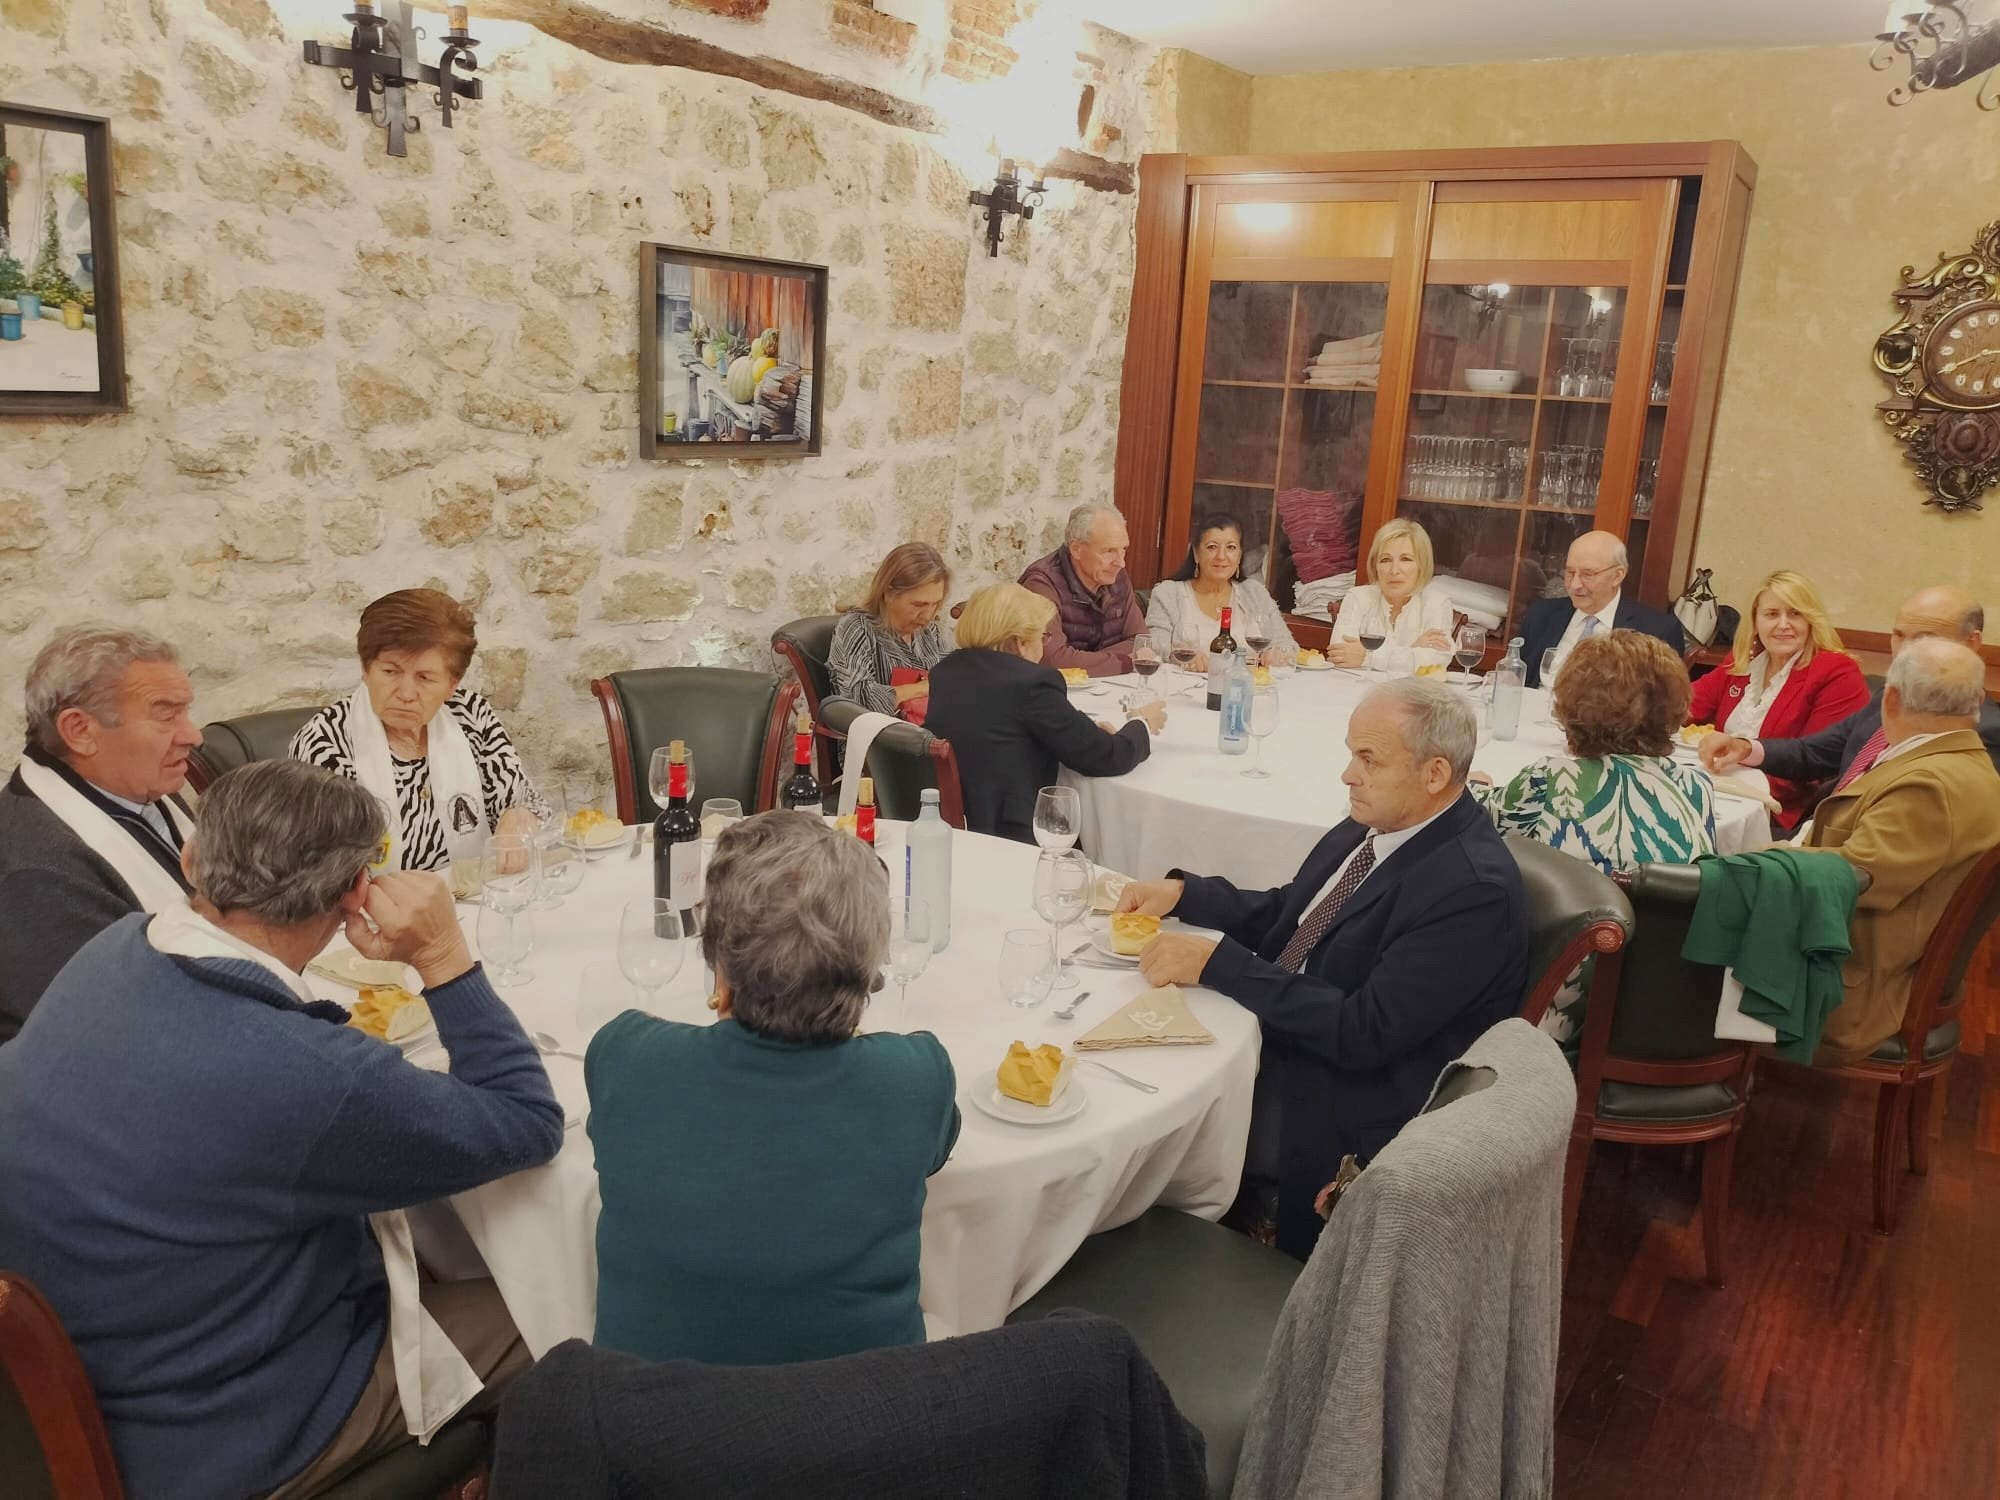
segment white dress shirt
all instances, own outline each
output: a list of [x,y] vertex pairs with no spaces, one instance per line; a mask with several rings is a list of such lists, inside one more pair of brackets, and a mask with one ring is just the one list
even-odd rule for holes
[[1394,832],[1374,832],[1358,844],[1336,869],[1304,910],[1308,914],[1320,904],[1334,888],[1363,848],[1372,840],[1375,858],[1373,865],[1359,884],[1364,885],[1391,854],[1456,805],[1456,799],[1438,812],[1418,823]]
[[1728,733],[1754,739],[1760,734],[1770,711],[1804,653],[1795,653],[1774,674],[1769,671],[1770,656],[1761,652],[1752,662],[1742,694],[1734,709],[1718,715]]
[[1613,595],[1600,610],[1588,615],[1573,609],[1572,619],[1555,648],[1556,656],[1552,670],[1539,683],[1543,689],[1552,688],[1554,678],[1577,643],[1584,638],[1586,622],[1594,619],[1598,622],[1591,634],[1596,635],[1608,633],[1614,628],[1615,617],[1622,598],[1622,591]]
[[157,803],[140,803],[119,796],[93,783],[93,788],[110,801],[140,816],[171,848],[174,841],[165,813]]

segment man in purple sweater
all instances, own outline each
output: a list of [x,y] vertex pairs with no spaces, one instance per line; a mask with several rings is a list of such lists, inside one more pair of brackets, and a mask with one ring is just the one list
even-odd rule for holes
[[[285,760],[240,768],[210,788],[183,857],[191,905],[123,918],[85,945],[59,974],[0,1059],[0,1263],[39,1285],[77,1345],[101,1406],[128,1493],[165,1500],[311,1494],[408,1437],[390,1353],[384,1260],[366,1216],[449,1196],[554,1157],[564,1121],[535,1048],[469,956],[444,882],[430,873],[368,874],[386,828],[377,801],[351,780]],[[314,1000],[299,973],[340,929],[362,953],[415,967],[451,1063],[447,1074],[418,1069],[395,1048],[346,1025],[340,1007]],[[528,1357],[491,1281],[422,1287],[423,1304],[492,1394]]]
[[1044,637],[1042,663],[1057,668],[1082,668],[1092,676],[1108,676],[1131,671],[1133,641],[1146,634],[1144,610],[1139,605],[1126,568],[1129,533],[1122,515],[1111,505],[1087,503],[1074,508],[1067,522],[1064,544],[1053,553],[1028,565],[1018,582],[1054,602],[1058,610]]

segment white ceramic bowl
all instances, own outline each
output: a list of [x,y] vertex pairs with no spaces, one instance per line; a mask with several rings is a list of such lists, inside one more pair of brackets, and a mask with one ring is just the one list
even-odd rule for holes
[[1469,390],[1482,393],[1513,393],[1522,380],[1522,372],[1514,369],[1467,369],[1465,373],[1465,384]]

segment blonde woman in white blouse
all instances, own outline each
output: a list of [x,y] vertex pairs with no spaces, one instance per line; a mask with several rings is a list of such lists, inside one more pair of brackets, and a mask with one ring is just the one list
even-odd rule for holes
[[1145,620],[1155,646],[1164,657],[1177,642],[1192,644],[1197,651],[1192,670],[1207,670],[1207,647],[1219,631],[1221,610],[1226,606],[1232,610],[1232,636],[1246,650],[1249,637],[1266,638],[1265,663],[1291,663],[1298,651],[1283,614],[1262,582],[1243,576],[1241,525],[1235,518],[1220,514],[1201,518],[1193,531],[1188,556],[1174,575],[1154,585]]
[[1371,579],[1346,594],[1334,624],[1327,656],[1336,666],[1363,667],[1369,655],[1358,638],[1379,633],[1385,637],[1385,645],[1411,649],[1418,665],[1444,664],[1455,650],[1453,605],[1442,591],[1430,588],[1434,570],[1432,544],[1422,526],[1399,517],[1379,528],[1363,561],[1364,576]]

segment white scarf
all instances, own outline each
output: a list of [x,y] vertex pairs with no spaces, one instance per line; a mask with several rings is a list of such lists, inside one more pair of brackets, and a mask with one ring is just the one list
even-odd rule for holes
[[[132,891],[144,911],[159,912],[185,902],[183,887],[119,823],[75,789],[59,774],[30,757],[23,757],[18,769],[25,786],[92,851],[105,860]],[[185,838],[192,832],[192,822],[171,799],[162,799],[159,805]]]
[[[386,1211],[368,1215],[383,1259],[390,1304],[390,1344],[399,1397],[407,1429],[422,1444],[483,1389],[483,1382],[421,1301],[419,1271],[412,1233],[404,1211]],[[246,943],[184,905],[159,916],[147,925],[148,942],[157,952],[197,959],[221,959],[253,962],[287,987],[304,1004],[316,999],[302,978],[269,953]]]
[[[445,836],[451,860],[478,859],[489,830],[479,771],[467,738],[448,707],[441,707],[427,726],[428,736],[425,765],[433,803]],[[376,869],[404,869],[401,811],[396,798],[394,767],[385,730],[372,705],[365,684],[357,688],[347,701],[347,732],[357,781],[386,807],[389,847]]]

